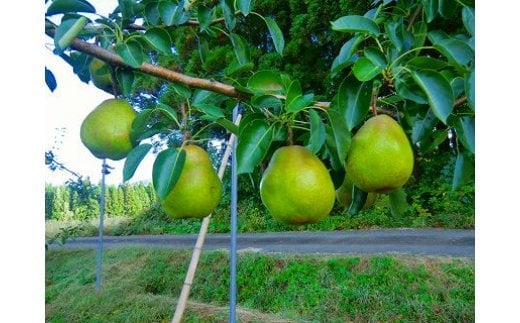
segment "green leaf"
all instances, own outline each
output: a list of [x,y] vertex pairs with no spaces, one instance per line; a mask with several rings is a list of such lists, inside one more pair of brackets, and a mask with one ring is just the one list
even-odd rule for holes
[[473,67],[472,69],[465,77],[465,91],[469,106],[470,106],[473,111],[475,111],[475,70]]
[[56,32],[54,38],[54,43],[58,54],[63,52],[72,42],[89,21],[86,17],[80,17],[78,18],[66,19],[57,27]]
[[337,109],[347,126],[348,131],[352,131],[357,126],[362,123],[366,116],[370,105],[372,92],[372,82],[360,82],[351,77],[348,77],[341,83],[337,93],[333,100]]
[[464,89],[465,83],[464,79],[461,77],[454,77],[450,82],[450,87],[451,85],[454,95],[454,97],[458,97],[464,93]]
[[131,94],[132,88],[134,81],[134,73],[132,70],[121,68],[117,68],[115,72],[116,78],[120,87],[121,91],[122,92],[124,96],[128,96]]
[[198,20],[200,24],[200,29],[206,31],[207,31],[211,24],[216,7],[210,8],[208,8],[202,5],[198,7],[197,16]]
[[353,185],[352,190],[352,200],[350,205],[348,209],[348,212],[353,215],[357,215],[362,209],[366,202],[368,195],[368,193]]
[[59,56],[64,59],[67,63],[71,65],[75,74],[79,77],[82,82],[88,83],[91,79],[89,71],[89,65],[92,59],[92,56],[76,51],[70,52],[70,57],[62,53]]
[[429,135],[431,136],[426,137],[419,143],[421,152],[424,154],[429,154],[443,142],[447,139],[449,129],[444,129],[442,130],[438,130],[434,131]]
[[224,18],[225,22],[225,25],[228,30],[228,31],[232,31],[236,25],[236,21],[234,4],[233,0],[219,0],[219,1]]
[[251,90],[256,93],[262,93],[271,94],[280,93],[284,88],[280,76],[279,72],[264,70],[256,73],[250,77],[247,83],[247,87]]
[[422,2],[427,19],[427,22],[430,23],[435,17],[438,12],[439,8],[439,0],[422,0]]
[[424,70],[425,71],[412,71],[412,77],[424,92],[428,98],[428,102],[433,112],[442,122],[446,124],[448,116],[450,115],[453,109],[454,101],[454,97],[452,89],[447,80],[440,74],[436,72]]
[[298,112],[307,107],[311,104],[314,99],[314,95],[313,93],[309,93],[307,94],[298,96],[291,101],[287,106],[286,104],[286,111],[295,113]]
[[326,137],[326,133],[324,124],[319,115],[314,109],[309,109],[310,127],[310,133],[309,142],[307,147],[313,154],[317,154],[323,145],[325,141]]
[[435,44],[436,48],[451,61],[461,66],[468,64],[474,57],[474,53],[470,46],[465,42],[459,39],[453,38],[450,38],[441,40]]
[[438,122],[438,120],[432,110],[429,108],[424,118],[417,118],[413,125],[411,138],[413,143],[415,144],[423,139],[423,138],[431,133]]
[[259,96],[255,96],[251,99],[251,103],[254,107],[261,108],[265,108],[274,110],[278,110],[280,109],[282,105],[282,101],[278,98],[275,97],[271,95],[257,95]]
[[224,70],[225,75],[230,76],[250,71],[254,68],[254,64],[253,62],[249,62],[244,64],[240,64],[236,58],[233,58],[231,62],[229,64]]
[[389,197],[390,207],[391,212],[394,217],[402,217],[405,213],[408,210],[409,206],[407,202],[407,197],[406,193],[403,188],[399,188],[389,193]]
[[454,173],[452,183],[452,190],[456,190],[465,184],[470,182],[473,178],[474,172],[474,157],[466,152],[460,151],[458,154],[455,165]]
[[198,89],[196,91],[195,89],[192,99],[192,104],[195,105],[202,103],[204,103],[218,105],[222,102],[225,97],[214,92],[206,90],[202,90]]
[[273,130],[273,142],[282,142],[286,143],[288,139],[288,130],[287,126],[283,125],[279,123],[274,123],[276,124],[273,124],[274,129]]
[[239,9],[246,18],[249,13],[250,13],[254,5],[255,1],[256,0],[237,0],[236,5],[237,3],[238,11]]
[[408,61],[406,64],[409,67],[411,67],[419,69],[427,69],[431,70],[438,71],[444,68],[448,65],[445,61],[438,59],[430,57],[424,56],[416,56]]
[[197,38],[198,42],[198,51],[200,59],[203,65],[205,65],[207,60],[207,58],[210,52],[209,51],[209,47],[208,43],[206,39],[202,37],[199,37]]
[[368,81],[372,79],[378,75],[385,69],[375,65],[368,58],[364,57],[360,57],[355,63],[352,69],[353,73],[359,81]]
[[438,12],[442,17],[447,19],[451,19],[455,18],[455,16],[459,8],[457,4],[452,0],[439,0],[439,8]]
[[[415,24],[410,32],[405,29],[404,30],[405,36],[413,40],[410,47],[414,47],[415,48],[424,46],[427,37],[427,33],[428,27],[426,22],[424,21],[420,21],[419,23]],[[411,48],[406,48],[409,49]]]
[[445,31],[441,30],[434,30],[427,33],[427,36],[431,43],[434,45],[443,40],[451,38],[450,37]]
[[56,89],[57,85],[57,83],[54,75],[50,70],[45,67],[45,81],[48,87],[51,91],[52,92]]
[[299,80],[294,80],[296,81],[292,81],[287,91],[286,98],[286,105],[287,105],[296,98],[303,95],[302,90],[301,84]]
[[379,28],[376,23],[372,20],[363,16],[353,15],[348,16],[344,16],[332,22],[332,29],[337,31],[344,32],[359,32],[373,35],[378,37],[379,33]]
[[465,148],[473,154],[475,154],[475,121],[474,117],[466,116],[458,118],[456,122],[455,127],[459,140],[461,141]]
[[131,40],[127,40],[129,41],[123,43],[119,43],[115,45],[115,51],[124,61],[126,63],[132,67],[137,68],[141,66],[145,59],[140,45],[137,41]]
[[152,27],[145,32],[144,37],[148,42],[152,46],[159,51],[165,54],[171,54],[171,39],[169,33],[165,29],[158,27]]
[[335,170],[339,166],[344,168],[346,163],[347,156],[350,149],[351,139],[351,134],[343,117],[339,111],[337,111],[337,107],[332,107],[328,109],[328,115],[330,127],[330,131],[326,137],[326,144],[331,152],[334,156],[334,160],[340,165],[336,165]]
[[428,98],[415,82],[412,78],[406,77],[397,77],[395,81],[395,87],[398,94],[401,97],[419,104],[428,104]]
[[161,102],[159,102],[153,111],[159,111],[163,113],[166,117],[173,121],[179,122],[178,121],[178,117],[177,113],[173,108],[166,104]]
[[385,55],[379,50],[373,47],[366,47],[364,50],[364,54],[367,59],[368,59],[376,66],[383,69],[387,67],[387,61]]
[[191,96],[191,90],[186,86],[180,83],[171,83],[171,84],[173,88],[176,93],[184,98],[189,99]]
[[272,39],[276,50],[280,55],[283,55],[283,52],[285,44],[283,33],[277,24],[275,20],[269,17],[264,17],[264,19],[266,23]]
[[167,1],[160,1],[158,5],[158,8],[161,19],[165,25],[173,25],[173,23],[175,12],[177,8],[178,7],[176,3]]
[[210,104],[198,104],[196,105],[192,105],[195,107],[206,114],[216,118],[224,117],[224,113],[223,113],[222,109],[214,105]]
[[185,11],[183,6],[172,2],[166,1],[160,1],[158,7],[159,13],[162,20],[164,24],[168,26],[175,25],[179,25],[185,23],[190,17],[190,12]]
[[467,31],[473,36],[475,36],[475,12],[474,8],[472,8],[465,6],[462,10],[462,17],[463,23]]
[[146,4],[144,14],[148,24],[152,25],[156,25],[159,24],[160,17],[160,13],[158,7],[158,3],[156,2],[153,2]]
[[[153,111],[153,109],[144,109],[138,113],[132,124],[132,128],[131,137],[137,138],[136,137],[135,134],[140,133],[144,131],[144,130],[148,128],[148,124],[150,120],[150,117]],[[132,132],[136,133],[133,135]]]
[[403,49],[405,41],[404,37],[403,37],[405,29],[405,28],[402,17],[397,21],[388,21],[385,25],[385,30],[388,37],[399,53]]
[[251,58],[250,57],[250,52],[249,47],[246,41],[240,36],[236,34],[230,32],[229,36],[232,44],[234,52],[238,62],[240,65],[244,65],[250,62]]
[[129,152],[127,156],[124,164],[123,173],[123,182],[125,182],[132,178],[137,168],[146,155],[152,147],[152,144],[146,143],[147,144],[142,144],[135,147]]
[[349,66],[355,62],[355,53],[358,46],[363,39],[361,35],[359,35],[352,38],[348,41],[341,47],[340,52],[333,62],[331,68],[331,73],[333,76],[343,69]]
[[154,162],[152,172],[152,179],[155,190],[159,198],[164,199],[174,187],[180,177],[186,157],[186,151],[182,149],[179,153],[176,148],[168,148],[158,154]]
[[47,10],[46,15],[52,15],[72,12],[76,12],[95,13],[96,11],[94,7],[89,2],[82,0],[54,0],[51,4]]
[[254,113],[245,114],[242,118],[240,123],[239,126],[239,138],[241,137],[244,131],[249,125],[249,124],[255,120],[260,120],[265,121],[265,115],[262,113],[258,112],[254,112]]
[[248,173],[252,173],[254,169],[265,157],[273,140],[273,126],[268,126],[264,120],[256,119],[247,124],[240,133],[240,135],[237,146],[237,152],[238,174]]
[[223,117],[219,118],[217,118],[214,122],[220,125],[228,131],[236,135],[238,135],[239,130],[238,126],[234,124],[234,123]]

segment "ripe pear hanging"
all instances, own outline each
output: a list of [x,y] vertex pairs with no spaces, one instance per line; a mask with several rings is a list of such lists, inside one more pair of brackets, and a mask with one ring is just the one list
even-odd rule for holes
[[114,160],[124,159],[133,148],[135,144],[131,139],[132,124],[136,117],[136,113],[127,101],[120,99],[109,99],[104,101],[91,112],[87,116],[82,123],[80,130],[80,135],[82,143],[89,149],[92,154],[98,158],[108,158]]
[[335,196],[335,189],[331,178],[324,164],[306,148],[298,145],[292,145],[277,149],[274,153],[267,168],[264,173],[260,185],[261,199],[271,215],[277,220],[284,223],[298,225],[317,222],[328,216],[334,204]]
[[353,137],[350,150],[347,159],[346,171],[356,186],[365,192],[388,193],[403,186],[408,180],[412,173],[414,161],[411,145],[406,135],[401,127],[394,119],[387,115],[382,114],[373,117],[366,121]]
[[160,201],[163,208],[167,214],[176,219],[187,218],[203,218],[213,212],[220,200],[222,192],[222,184],[215,170],[212,166],[208,153],[201,147],[194,145],[187,145],[182,148],[186,151],[186,158],[179,179],[175,185],[165,198]]

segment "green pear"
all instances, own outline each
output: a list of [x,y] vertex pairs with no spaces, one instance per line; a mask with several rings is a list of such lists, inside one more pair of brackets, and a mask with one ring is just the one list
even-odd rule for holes
[[364,123],[353,137],[350,150],[347,161],[346,170],[352,181],[357,187],[366,192],[387,193],[403,186],[408,180],[412,173],[414,161],[411,145],[406,135],[401,127],[394,119],[387,115],[381,114],[371,118]]
[[274,153],[262,177],[260,184],[260,193],[262,201],[272,216],[278,221],[285,223],[298,225],[317,222],[327,217],[333,207],[335,199],[335,190],[331,177],[323,163],[305,147],[294,145],[278,148]]
[[82,143],[89,149],[92,154],[98,158],[108,158],[114,160],[124,159],[133,148],[134,144],[130,136],[132,124],[136,117],[136,113],[127,101],[120,99],[109,99],[104,101],[91,112],[87,116],[82,123],[80,130],[80,135]]
[[208,153],[201,147],[194,145],[187,145],[182,148],[186,153],[186,158],[179,179],[173,188],[164,199],[160,201],[163,208],[167,214],[176,219],[187,218],[202,218],[208,216],[217,206],[220,200],[222,192],[222,183],[211,163]]
[[97,58],[93,58],[89,66],[89,72],[92,83],[98,88],[107,92],[112,93],[113,85],[113,81],[109,65],[103,61]]
[[[336,198],[339,204],[348,209],[352,201],[352,195],[353,183],[347,173],[342,184],[336,191]],[[367,209],[374,204],[377,197],[377,193],[370,192],[372,193],[368,193],[366,201],[362,209]]]

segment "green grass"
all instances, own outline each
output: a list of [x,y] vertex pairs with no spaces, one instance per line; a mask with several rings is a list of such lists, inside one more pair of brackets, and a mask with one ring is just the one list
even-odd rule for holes
[[[310,256],[246,253],[238,257],[238,301],[240,322],[274,322],[284,318],[290,321],[333,322],[357,321],[407,322],[474,322],[474,261],[466,259],[383,256]],[[171,319],[190,257],[190,251],[174,251],[162,249],[128,248],[105,249],[103,263],[103,291],[99,296],[95,294],[95,250],[48,250],[46,256],[46,322],[165,322]],[[221,252],[203,252],[192,289],[185,322],[227,322],[227,309],[229,281],[228,255]]]

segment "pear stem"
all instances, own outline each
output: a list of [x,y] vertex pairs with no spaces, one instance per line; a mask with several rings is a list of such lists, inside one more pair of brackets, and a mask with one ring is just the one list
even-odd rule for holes
[[191,133],[188,124],[188,115],[186,107],[186,103],[183,101],[181,104],[181,112],[183,119],[183,132],[184,130],[183,137],[183,142],[186,141],[190,140],[191,136]]
[[288,141],[289,145],[294,145],[293,132],[293,130],[290,124],[288,126]]
[[378,93],[376,88],[374,86],[372,93],[372,102],[371,106],[373,115],[376,116],[377,116],[377,95]]

